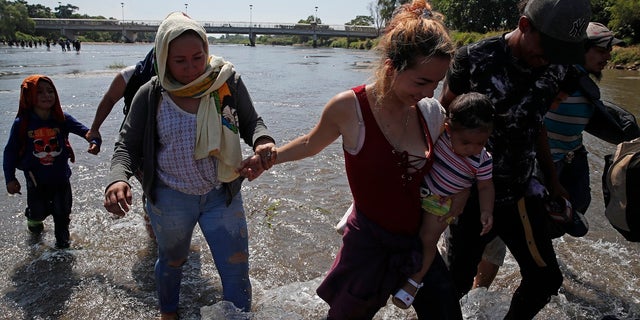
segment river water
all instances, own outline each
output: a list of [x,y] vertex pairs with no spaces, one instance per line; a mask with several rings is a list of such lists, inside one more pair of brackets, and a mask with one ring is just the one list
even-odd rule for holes
[[[0,319],[149,319],[158,315],[153,274],[156,245],[146,236],[141,217],[140,186],[134,182],[134,212],[123,219],[115,219],[102,208],[102,197],[114,139],[122,118],[120,102],[100,130],[104,138],[103,151],[97,156],[85,154],[86,143],[77,136],[70,137],[77,154],[76,164],[72,164],[74,200],[71,228],[72,250],[60,251],[53,250],[54,236],[50,217],[42,239],[32,239],[26,230],[23,213],[27,195],[0,196],[0,264]],[[255,181],[244,183],[243,192],[250,233],[250,273],[254,290],[252,314],[234,313],[221,301],[221,286],[205,241],[199,231],[194,237],[182,284],[180,314],[183,319],[324,319],[327,305],[315,295],[315,289],[330,266],[340,244],[340,238],[333,228],[350,202],[340,143],[336,142],[315,157],[275,167]],[[311,129],[319,117],[324,104],[336,93],[367,81],[371,75],[367,65],[376,58],[370,53],[363,51],[260,46],[256,47],[211,45],[210,51],[233,62],[247,84],[257,109],[279,143],[286,142]],[[561,291],[535,319],[598,319],[611,314],[621,319],[640,319],[640,244],[626,242],[604,219],[600,183],[603,164],[602,156],[613,151],[614,147],[587,136],[587,144],[591,154],[593,202],[587,215],[592,228],[584,238],[562,237],[555,242],[565,279]],[[58,47],[28,49],[0,47],[0,145],[4,146],[18,105],[20,83],[28,74],[39,73],[53,77],[64,109],[86,125],[91,123],[97,105],[117,70],[112,66],[133,64],[144,56],[152,45],[83,44],[81,53],[61,52]],[[515,262],[509,254],[491,290],[476,289],[461,300],[465,319],[501,319],[508,309],[509,300],[520,279]],[[607,70],[601,83],[603,97],[640,114],[640,72]],[[394,307],[390,304],[379,312],[375,319],[411,319],[415,314]]]

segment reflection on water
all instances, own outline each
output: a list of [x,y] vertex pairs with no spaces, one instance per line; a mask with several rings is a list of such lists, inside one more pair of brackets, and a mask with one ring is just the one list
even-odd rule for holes
[[[51,248],[54,242],[51,219],[46,221],[46,229],[41,239],[31,239],[26,231],[23,213],[26,195],[0,197],[3,217],[0,221],[0,264],[0,319],[150,319],[157,315],[154,279],[155,244],[147,238],[141,218],[140,187],[134,180],[134,212],[123,219],[113,219],[102,207],[102,197],[114,138],[123,117],[118,104],[101,129],[105,143],[99,156],[85,154],[86,143],[77,137],[70,137],[78,158],[73,169],[74,206],[71,225],[72,251],[56,251]],[[243,192],[250,233],[251,275],[254,292],[253,313],[249,315],[235,312],[222,302],[220,281],[205,241],[197,230],[184,271],[180,312],[183,319],[323,319],[327,305],[314,294],[316,288],[331,264],[341,240],[333,228],[351,201],[344,170],[341,146],[339,140],[313,158],[277,166],[255,181],[244,183]],[[210,52],[228,58],[242,75],[258,111],[279,143],[286,142],[311,129],[319,117],[324,104],[338,92],[365,82],[371,76],[369,66],[376,59],[371,53],[360,51],[279,47],[211,46]],[[608,314],[624,319],[640,318],[640,245],[628,243],[609,226],[604,217],[600,181],[604,155],[613,151],[614,147],[587,136],[592,173],[593,202],[587,216],[592,227],[585,238],[564,237],[555,241],[559,259],[565,278],[563,288],[536,319],[599,319]],[[43,73],[51,76],[57,86],[64,109],[87,125],[92,121],[95,109],[116,71],[109,66],[133,64],[144,56],[151,45],[100,45],[84,44],[80,53],[0,48],[0,144],[4,146],[17,107],[19,82],[30,73]],[[512,294],[520,280],[515,262],[509,255],[490,291],[475,290],[461,300],[466,319],[501,319],[506,312]],[[601,84],[603,97],[640,114],[639,78],[637,72],[606,70]],[[413,314],[390,305],[379,312],[375,319],[409,319]]]

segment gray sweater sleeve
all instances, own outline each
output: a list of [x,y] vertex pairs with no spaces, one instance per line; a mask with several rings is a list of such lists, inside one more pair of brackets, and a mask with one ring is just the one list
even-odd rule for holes
[[259,138],[264,137],[270,139],[275,143],[275,140],[271,137],[263,120],[256,111],[249,93],[240,76],[236,72],[227,83],[232,87],[232,91],[235,95],[238,119],[240,135],[246,144],[255,148],[255,143]]
[[136,171],[142,163],[145,143],[145,132],[149,131],[148,124],[148,113],[153,100],[149,98],[152,95],[153,81],[149,81],[139,89],[134,98],[129,112],[126,116],[116,141],[112,158],[111,163],[108,186],[119,181],[127,181]]

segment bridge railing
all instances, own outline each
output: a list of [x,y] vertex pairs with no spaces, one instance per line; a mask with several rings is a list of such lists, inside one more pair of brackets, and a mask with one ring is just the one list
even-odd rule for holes
[[121,21],[113,19],[60,19],[38,18],[31,18],[37,25],[119,25]]
[[[373,35],[377,34],[377,29],[372,26],[337,25],[294,23],[255,22],[250,23],[246,22],[222,21],[200,21],[203,27],[241,28],[272,29],[322,30],[351,31],[365,33],[369,33]],[[102,25],[115,26],[120,25],[126,27],[144,26],[149,27],[159,26],[162,21],[156,20],[127,20],[105,19],[61,19],[31,18],[39,25],[57,25],[80,26],[98,26]]]

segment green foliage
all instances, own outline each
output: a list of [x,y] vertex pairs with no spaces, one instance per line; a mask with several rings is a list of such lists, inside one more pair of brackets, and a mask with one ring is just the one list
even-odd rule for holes
[[[432,7],[445,15],[445,22],[449,28],[461,32],[453,32],[452,37],[457,45],[467,44],[487,36],[497,34],[516,27],[519,14],[516,6],[520,0],[431,0]],[[0,0],[0,37],[7,39],[15,38],[17,32],[24,34],[35,34],[35,24],[29,17],[90,18],[104,19],[103,16],[92,16],[76,13],[80,8],[72,4],[60,4],[52,9],[41,4],[31,5],[24,0]],[[592,5],[592,21],[598,21],[610,27],[619,38],[625,39],[630,44],[640,43],[640,0],[590,0]],[[346,24],[355,25],[374,25],[381,29],[391,18],[392,14],[397,7],[412,0],[374,0],[369,5],[370,16],[357,16]],[[307,36],[262,36],[257,39],[259,44],[284,45],[301,44],[310,45],[312,40]],[[121,35],[117,32],[84,32],[78,35],[89,41],[120,41]],[[319,45],[356,48],[368,47],[365,40],[357,41],[319,39]],[[312,14],[298,21],[303,24],[322,23],[321,19]],[[153,41],[154,33],[138,34],[138,41]],[[36,35],[47,38],[59,38],[59,32],[40,32]]]
[[640,63],[640,46],[633,46],[631,47],[614,47],[611,53],[611,57],[610,63],[617,65],[624,65]]
[[409,2],[411,0],[377,0],[375,7],[371,9],[376,11],[381,21],[381,26],[385,26],[391,19],[394,12],[396,8],[405,3]]
[[508,29],[513,28],[517,25],[519,15],[517,3],[521,0],[433,0],[432,3],[435,11],[441,12],[446,17],[445,21],[449,28],[460,31],[471,32],[484,32]]
[[491,37],[502,34],[504,31],[494,31],[485,33],[471,32],[463,32],[455,31],[451,33],[451,37],[456,46],[457,47],[476,42],[485,38]]
[[349,45],[349,41],[348,43],[347,38],[336,38],[331,41],[329,46],[335,48],[347,48]]
[[590,0],[591,5],[592,13],[591,21],[602,23],[607,26],[611,18],[611,14],[609,10],[614,0]]
[[613,4],[610,8],[611,16],[608,26],[614,31],[615,31],[618,37],[630,38],[632,43],[640,43],[640,1],[636,0],[612,0]]
[[370,40],[372,39],[368,39],[366,40],[362,40],[354,41],[350,42],[348,47],[349,49],[362,50],[370,50],[372,49],[374,45],[374,41]]
[[51,9],[41,4],[33,5],[26,4],[26,0],[24,2],[27,8],[28,16],[31,18],[53,18],[55,17]]
[[7,39],[12,39],[16,37],[16,32],[20,32],[26,34],[33,34],[35,29],[35,24],[28,16],[27,8],[24,2],[9,2],[5,0],[0,0],[0,37]]
[[120,37],[121,36],[119,32],[107,32],[101,31],[103,32],[93,31],[87,31],[89,32],[84,32],[80,35],[76,36],[79,40],[81,37],[85,39],[80,41],[110,42],[115,41],[113,42],[119,41]]
[[456,46],[457,47],[458,47],[471,43],[476,42],[484,38],[483,34],[475,32],[452,32],[451,37]]
[[256,41],[257,43],[265,45],[292,45],[295,43],[297,43],[292,40],[293,37],[289,36],[279,36],[265,35],[257,38]]
[[299,23],[306,24],[311,24],[315,22],[318,24],[322,24],[322,20],[321,19],[314,16],[315,15],[310,15],[305,19],[301,19],[297,22]]
[[19,31],[18,31],[14,34],[13,38],[14,40],[21,41],[39,41],[46,40],[42,37],[34,36],[30,34],[26,34]]
[[374,24],[374,20],[373,17],[369,16],[364,16],[360,15],[345,24],[348,25],[365,26],[369,26]]
[[55,12],[56,10],[55,16],[58,18],[72,18],[73,13],[79,10],[79,7],[78,7],[71,4],[62,5],[59,1],[59,6],[54,8]]

